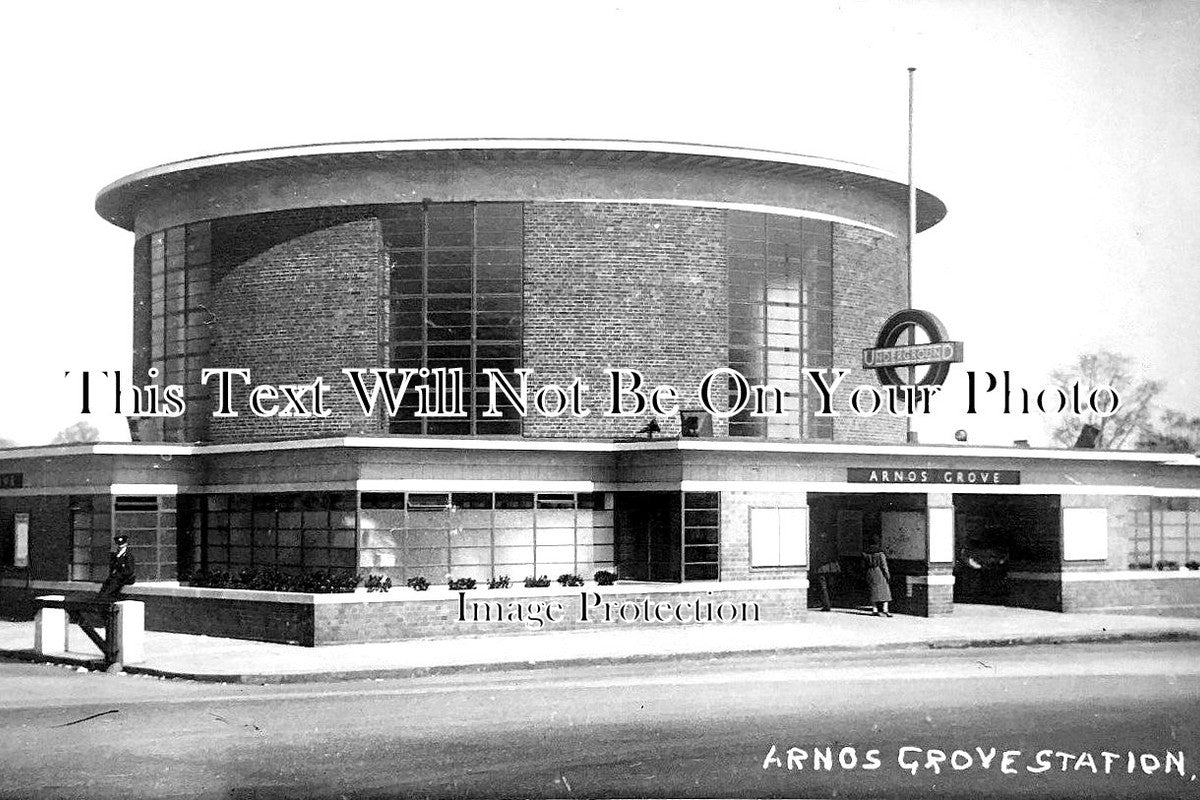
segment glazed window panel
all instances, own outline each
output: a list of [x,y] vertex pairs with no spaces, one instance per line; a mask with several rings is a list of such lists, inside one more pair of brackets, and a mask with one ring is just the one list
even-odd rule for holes
[[682,497],[683,511],[682,559],[683,565],[683,580],[719,580],[719,538],[720,494],[715,492],[685,492]]
[[[395,578],[422,576],[437,584],[447,575],[485,579],[494,575],[508,575],[517,582],[530,575],[558,576],[571,571],[588,578],[596,570],[613,568],[612,505],[604,495],[561,493],[362,493],[358,515],[353,493],[268,493],[252,495],[200,495],[181,505],[180,524],[187,526],[195,543],[191,558],[203,570],[237,572],[245,567],[269,567],[290,571],[365,569],[386,571]],[[157,512],[158,526],[138,529],[148,547],[175,511],[164,503]],[[151,516],[150,506],[125,505],[123,513]]]
[[432,248],[459,248],[470,249],[474,243],[473,207],[468,203],[428,204],[426,222],[427,247]]
[[112,541],[110,509],[110,499],[105,496],[80,495],[68,497],[68,515],[72,544],[71,580],[101,581],[107,576],[108,558]]
[[1164,498],[1157,501],[1148,509],[1133,511],[1134,531],[1130,541],[1128,555],[1130,569],[1152,569],[1168,571],[1200,568],[1200,500],[1192,498]]
[[[786,414],[752,418],[748,410],[731,418],[729,428],[730,436],[793,439],[832,439],[832,421],[819,419],[812,415],[820,399],[803,378],[802,366],[828,367],[832,362],[832,224],[784,216],[730,211],[727,215],[727,242],[730,292],[729,321],[730,367],[742,373],[751,382],[779,386],[787,395]],[[731,385],[730,401],[737,397]]]
[[[504,574],[517,582],[543,573],[553,578],[568,571],[588,577],[598,569],[611,569],[613,562],[612,511],[603,509],[604,499],[591,493],[455,493],[450,496],[449,509],[435,512],[414,510],[413,497],[421,501],[430,495],[407,494],[379,495],[363,493],[359,565],[387,569],[394,579],[404,580],[419,576],[438,584],[447,574],[484,580]],[[386,503],[394,508],[375,508]]]
[[[92,526],[96,525],[95,514],[98,504],[111,502],[111,532],[113,536],[120,534],[127,535],[129,548],[137,563],[137,578],[141,581],[167,580],[177,578],[176,562],[178,529],[175,498],[171,496],[116,496],[111,498],[98,497],[92,500],[93,517]],[[98,540],[93,538],[93,554],[92,573],[97,574],[97,559],[104,558],[102,579],[107,573],[107,558],[111,537],[101,550]]]
[[497,418],[486,418],[477,398],[489,388],[482,367],[495,365],[493,347],[508,345],[503,368],[510,370],[519,365],[523,328],[522,302],[523,206],[519,203],[434,203],[419,205],[387,207],[380,216],[391,269],[389,342],[394,366],[462,369],[465,419],[417,417],[415,403],[410,399],[388,426],[392,433],[439,435],[519,435],[521,420],[501,397],[499,406],[508,412]]
[[380,215],[386,236],[385,243],[392,248],[409,248],[419,250],[424,246],[424,222],[422,206],[418,204],[411,205],[397,205],[385,207]]
[[341,530],[348,515],[354,528],[357,515],[346,508],[353,506],[353,495],[342,493],[297,493],[293,492],[250,495],[208,495],[192,499],[193,510],[192,537],[198,544],[193,562],[199,570],[235,573],[244,568],[273,568],[299,573],[354,566],[355,532]]
[[[138,242],[135,260],[135,302],[149,309],[149,327],[142,329],[145,343],[142,365],[158,372],[152,380],[138,375],[140,381],[148,380],[160,386],[176,384],[186,387],[199,385],[199,371],[208,360],[209,342],[211,271],[211,225],[201,222],[156,232]],[[201,441],[207,438],[208,416],[204,409],[191,408],[182,416],[162,419],[164,438],[168,441]]]

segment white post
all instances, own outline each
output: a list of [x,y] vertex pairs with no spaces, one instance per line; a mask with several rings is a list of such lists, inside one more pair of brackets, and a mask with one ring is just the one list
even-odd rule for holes
[[116,602],[116,630],[107,632],[111,636],[116,636],[116,661],[121,664],[137,663],[145,660],[145,649],[144,602],[127,600]]
[[[37,612],[35,618],[35,637],[34,648],[36,653],[40,655],[54,655],[66,653],[68,646],[67,635],[67,619],[65,610],[61,608],[40,608]],[[63,601],[65,596],[43,596],[36,599],[40,601]]]

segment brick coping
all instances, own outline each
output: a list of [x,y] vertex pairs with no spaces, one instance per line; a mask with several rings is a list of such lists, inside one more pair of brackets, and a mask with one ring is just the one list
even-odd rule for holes
[[1065,583],[1082,582],[1141,581],[1180,579],[1200,580],[1200,570],[1178,569],[1180,570],[1127,570],[1072,572],[1013,572],[1008,574],[1009,579],[1040,581],[1060,581]]
[[[431,586],[429,590],[420,592],[404,587],[398,587],[389,592],[369,592],[361,588],[352,593],[315,594],[309,593],[207,588],[181,586],[176,582],[138,584],[122,595],[128,599],[147,597],[185,598],[306,605],[341,605],[371,603],[390,603],[456,601],[459,593],[444,586]],[[562,587],[555,584],[545,588],[513,587],[509,589],[490,590],[483,586],[467,592],[474,599],[554,598],[574,596],[581,592],[619,595],[623,597],[662,594],[720,594],[743,591],[807,590],[810,582],[805,578],[793,579],[665,583],[621,582],[612,586],[599,586],[593,583],[577,587]],[[29,589],[49,593],[97,591],[98,583],[73,581],[24,581],[0,578],[0,586]]]

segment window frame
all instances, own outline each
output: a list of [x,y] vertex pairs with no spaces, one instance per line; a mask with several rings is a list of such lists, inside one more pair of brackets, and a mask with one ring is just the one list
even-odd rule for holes
[[[501,400],[502,417],[483,416],[488,383],[481,371],[487,367],[500,368],[516,380],[514,371],[524,365],[524,204],[520,202],[410,203],[383,207],[380,212],[381,228],[388,267],[386,307],[389,323],[386,338],[389,366],[404,368],[461,368],[463,372],[463,406],[466,418],[415,417],[416,395],[407,393],[398,416],[385,419],[390,434],[466,436],[521,436],[523,421],[516,411]],[[446,231],[438,232],[439,216],[444,216]],[[444,272],[457,272],[457,277],[438,279]],[[466,348],[462,354],[452,356],[448,353]]]

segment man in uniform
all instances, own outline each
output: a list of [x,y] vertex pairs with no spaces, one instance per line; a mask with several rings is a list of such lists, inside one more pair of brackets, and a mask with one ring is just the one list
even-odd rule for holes
[[136,565],[133,557],[128,550],[126,535],[118,535],[113,539],[118,549],[110,554],[109,563],[109,573],[97,595],[98,600],[109,601],[114,600],[121,592],[124,587],[135,583],[135,573]]

